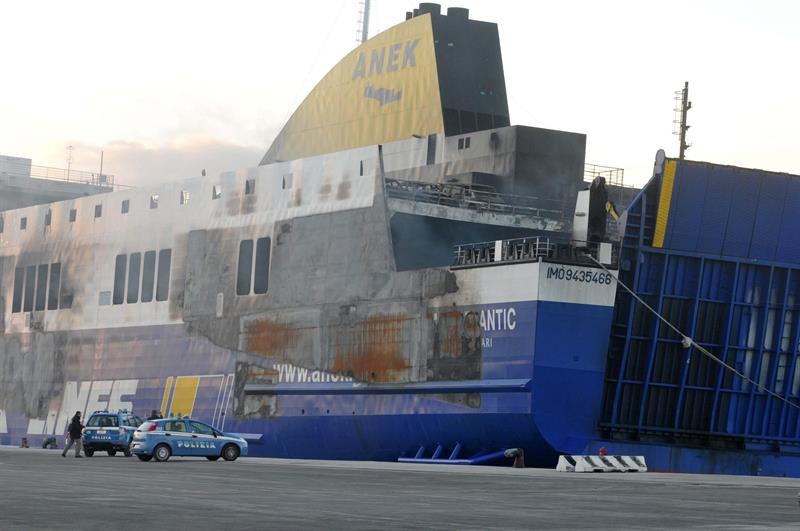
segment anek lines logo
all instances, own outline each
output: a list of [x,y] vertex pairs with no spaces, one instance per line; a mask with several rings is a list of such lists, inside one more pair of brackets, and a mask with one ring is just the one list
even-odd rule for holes
[[381,75],[384,71],[393,72],[407,68],[412,68],[416,66],[415,55],[416,47],[420,40],[418,37],[417,39],[403,43],[395,43],[387,47],[378,48],[371,50],[369,61],[365,52],[359,54],[358,60],[352,76],[352,80],[371,77],[375,75]]

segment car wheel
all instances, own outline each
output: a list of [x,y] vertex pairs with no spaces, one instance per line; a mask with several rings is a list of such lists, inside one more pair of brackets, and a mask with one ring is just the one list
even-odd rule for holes
[[137,454],[137,456],[140,460],[145,462],[149,461],[154,457],[151,455]]
[[123,451],[123,455],[126,457],[131,457],[132,455],[132,453],[129,448],[125,448]]
[[228,444],[223,448],[222,453],[222,457],[227,461],[233,461],[237,459],[240,455],[240,451],[238,447],[234,444]]
[[107,452],[110,457],[114,457],[116,454],[116,450],[108,450]]
[[92,457],[94,454],[94,449],[90,448],[84,448],[84,454],[88,457]]
[[163,462],[167,461],[171,455],[171,451],[168,445],[164,444],[159,444],[154,450],[153,455],[156,461]]
[[211,461],[216,461],[221,457],[219,456],[206,456],[206,460],[207,459]]

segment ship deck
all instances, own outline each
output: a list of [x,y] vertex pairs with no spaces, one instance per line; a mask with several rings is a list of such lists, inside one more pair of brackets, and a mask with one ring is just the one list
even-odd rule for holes
[[244,458],[232,463],[177,458],[165,463],[143,463],[133,458],[97,456],[79,460],[60,457],[60,450],[21,449],[0,447],[0,501],[0,529],[49,529],[66,525],[87,529],[108,529],[110,521],[116,529],[180,528],[283,529],[320,527],[332,529],[532,529],[662,529],[675,528],[800,529],[797,483],[796,479],[654,473],[634,474],[567,474],[550,470],[360,462],[329,462]]

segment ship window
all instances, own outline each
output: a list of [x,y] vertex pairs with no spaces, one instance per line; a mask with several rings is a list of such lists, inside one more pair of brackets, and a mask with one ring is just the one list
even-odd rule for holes
[[477,120],[478,130],[485,130],[492,129],[492,118],[491,114],[481,113],[477,113]]
[[450,108],[443,108],[443,115],[444,131],[446,136],[451,136],[459,134],[460,132],[458,111],[454,109]]
[[427,144],[426,165],[433,165],[435,162],[437,136],[436,134],[432,134],[427,136]]
[[134,303],[138,302],[139,288],[139,281],[141,262],[141,253],[131,253],[128,270],[128,286],[126,303]]
[[156,292],[156,301],[165,301],[168,299],[171,261],[171,249],[165,249],[160,251],[159,250],[158,263],[158,274]]
[[508,127],[510,124],[510,119],[508,116],[500,115],[493,115],[493,128]]
[[52,211],[51,209],[47,209],[44,220],[45,227],[47,227],[51,226],[52,218]]
[[94,213],[94,217],[96,218],[100,218],[102,215],[102,204],[99,204],[95,205]]
[[157,209],[158,207],[159,194],[152,194],[150,198],[150,209]]
[[144,257],[143,272],[142,276],[141,299],[142,302],[151,302],[153,298],[153,294],[155,270],[156,255],[155,251],[146,251]]
[[470,143],[471,137],[466,137],[464,141],[464,147],[465,149],[469,149],[470,147]]
[[476,115],[473,111],[459,110],[459,117],[460,127],[461,133],[470,133],[476,131],[477,127],[476,122]]
[[190,195],[189,192],[190,191],[182,190],[180,194],[180,205],[184,205],[188,204]]
[[0,233],[3,233],[4,229],[4,217],[2,216],[0,216]]
[[27,217],[22,217],[20,221],[20,230],[26,230],[27,226]]
[[263,294],[267,292],[268,288],[269,265],[270,253],[270,237],[257,239],[256,246],[255,273],[254,280],[254,293],[259,294]]
[[29,266],[26,268],[25,281],[25,285],[23,303],[23,312],[29,312],[33,310],[35,287],[36,266]]
[[76,221],[77,213],[77,209],[70,209],[69,214],[69,222],[74,222]]
[[237,295],[250,295],[253,255],[253,240],[242,240],[240,243],[237,276],[237,282],[236,289]]
[[255,179],[247,179],[245,183],[245,195],[251,195],[255,193]]
[[282,181],[282,189],[291,189],[293,184],[293,174],[289,173],[284,175]]
[[221,185],[214,185],[212,189],[212,200],[215,200],[220,198],[222,192]]
[[58,297],[60,286],[60,275],[61,263],[53,263],[50,267],[50,276],[48,290],[48,297],[47,310],[54,310],[58,309]]
[[38,265],[37,272],[37,282],[35,300],[35,311],[44,311],[46,306],[47,292],[48,264]]
[[19,313],[22,309],[22,301],[24,281],[24,268],[18,266],[15,270],[13,294],[12,309],[12,313]]
[[113,304],[118,305],[124,303],[125,281],[127,255],[121,254],[116,256],[114,281],[113,296]]
[[62,279],[59,303],[59,309],[71,309],[73,302],[73,293],[71,287],[67,286],[65,281],[66,280]]
[[126,215],[129,211],[130,204],[130,200],[126,199],[121,202],[121,213]]
[[360,160],[359,163],[359,176],[363,176],[364,174],[364,165],[363,160]]

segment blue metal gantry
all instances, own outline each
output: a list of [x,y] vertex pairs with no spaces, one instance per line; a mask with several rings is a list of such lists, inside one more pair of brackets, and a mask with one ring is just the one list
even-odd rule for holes
[[774,396],[725,368],[694,348],[683,348],[682,337],[668,328],[625,291],[619,288],[607,366],[602,428],[614,437],[638,440],[697,443],[726,448],[782,448],[800,445],[800,425],[797,406],[800,402],[800,216],[800,177],[710,164],[666,159],[628,209],[621,250],[620,277],[641,298],[700,345],[760,385],[780,396]]

